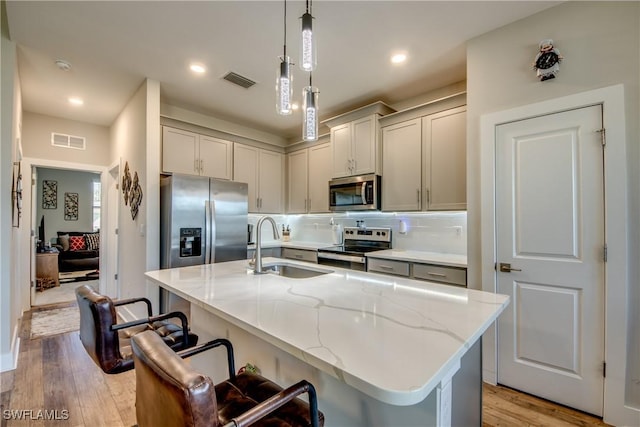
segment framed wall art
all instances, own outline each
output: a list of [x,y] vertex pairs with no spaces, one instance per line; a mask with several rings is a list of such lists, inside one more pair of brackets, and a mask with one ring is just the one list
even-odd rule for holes
[[42,209],[57,209],[57,181],[51,180],[43,180],[42,195]]
[[79,198],[78,193],[65,193],[64,202],[64,221],[78,221],[78,214]]

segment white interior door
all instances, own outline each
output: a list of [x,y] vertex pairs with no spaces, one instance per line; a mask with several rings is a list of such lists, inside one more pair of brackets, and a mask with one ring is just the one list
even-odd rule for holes
[[[496,136],[496,196],[497,292],[510,295],[513,300],[498,322],[498,382],[596,415],[601,415],[603,407],[605,236],[604,227],[603,148],[601,137],[602,112],[598,105],[520,121],[498,126]],[[511,271],[506,267],[501,270],[501,263],[510,264]]]

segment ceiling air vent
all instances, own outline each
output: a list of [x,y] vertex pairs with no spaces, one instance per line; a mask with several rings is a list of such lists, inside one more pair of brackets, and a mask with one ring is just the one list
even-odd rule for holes
[[75,136],[58,133],[52,132],[51,143],[53,146],[65,148],[70,148],[84,150],[86,149],[86,138],[84,137]]
[[246,89],[256,84],[256,82],[249,79],[245,77],[233,72],[230,72],[223,76],[223,79],[242,87]]

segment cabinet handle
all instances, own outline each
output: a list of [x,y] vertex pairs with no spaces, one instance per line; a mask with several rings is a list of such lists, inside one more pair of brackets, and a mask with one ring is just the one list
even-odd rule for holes
[[430,201],[430,191],[428,188],[426,191],[426,199],[427,205]]
[[382,269],[389,270],[393,270],[393,267],[392,266],[384,265],[379,265],[378,267]]
[[417,189],[417,202],[419,206],[420,204],[420,189]]
[[195,159],[194,162],[194,170],[195,172],[199,172],[198,166],[199,162],[198,159]]
[[356,173],[357,167],[357,162],[354,158],[353,160],[352,173]]
[[446,274],[439,273],[427,272],[426,274],[430,276],[441,277],[447,277]]
[[204,168],[203,167],[203,161],[201,158],[200,163],[200,172],[203,172]]

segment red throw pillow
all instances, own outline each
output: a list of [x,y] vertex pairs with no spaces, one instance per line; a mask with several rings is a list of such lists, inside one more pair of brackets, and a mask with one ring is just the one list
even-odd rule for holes
[[69,249],[72,251],[85,250],[86,248],[84,236],[70,236],[69,239]]

